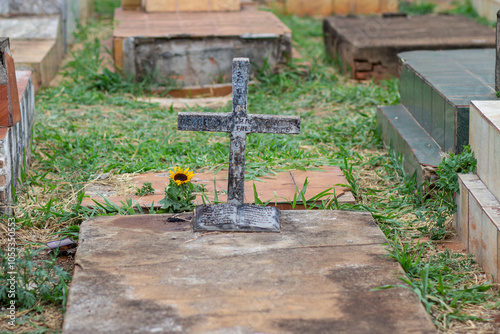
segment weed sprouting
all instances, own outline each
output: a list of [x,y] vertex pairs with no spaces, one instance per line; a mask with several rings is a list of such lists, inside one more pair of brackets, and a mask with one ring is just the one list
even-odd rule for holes
[[18,308],[32,308],[37,302],[52,303],[65,307],[68,291],[67,285],[71,279],[71,277],[67,269],[56,265],[58,255],[54,254],[47,259],[41,254],[46,251],[40,249],[36,250],[26,249],[18,252],[15,257],[14,266],[17,269],[13,272],[9,270],[7,253],[0,249],[1,268],[0,275],[0,279],[8,284],[0,284],[0,305],[7,306],[12,298],[9,296],[10,292],[9,288],[11,284],[15,284],[15,300]]

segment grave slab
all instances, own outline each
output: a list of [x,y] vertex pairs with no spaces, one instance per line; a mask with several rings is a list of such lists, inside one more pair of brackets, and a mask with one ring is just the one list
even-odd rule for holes
[[[400,97],[401,104],[397,106],[379,107],[377,115],[377,121],[384,134],[383,139],[387,146],[391,141],[408,143],[406,152],[397,148],[398,153],[403,154],[408,166],[416,166],[407,170],[410,174],[416,171],[420,172],[418,166],[424,164],[437,165],[441,160],[442,152],[460,153],[465,145],[469,144],[469,105],[471,100],[499,100],[495,94],[495,49],[465,50],[422,51],[403,52],[398,55],[402,65],[400,83]],[[410,129],[400,121],[396,122],[394,118],[407,119],[413,128],[419,128],[424,129],[426,140],[415,142],[412,138],[419,136],[417,132]],[[411,152],[421,152],[425,156],[434,156],[434,162],[430,162]],[[390,137],[390,133],[397,135]]]
[[335,14],[338,15],[361,14],[368,14],[366,15],[388,12],[396,12],[398,9],[398,2],[389,0],[376,1],[356,0],[311,0],[307,1],[299,0],[279,0],[277,1],[267,1],[270,7],[284,15],[311,16],[322,16]]
[[[339,203],[355,203],[354,197],[348,188],[337,184],[349,184],[340,168],[335,166],[323,166],[320,171],[304,171],[294,170],[283,172],[278,172],[274,175],[265,176],[258,178],[264,182],[254,181],[245,181],[245,203],[254,203],[253,185],[255,185],[259,199],[264,202],[270,201],[270,205],[286,210],[292,209],[291,203],[297,191],[301,190],[307,177],[309,183],[306,192],[306,198],[308,199],[331,187],[331,193],[335,192]],[[167,171],[159,173],[147,173],[134,176],[131,182],[135,187],[140,188],[146,182],[150,182],[155,191],[155,195],[141,196],[125,196],[117,194],[111,186],[106,186],[106,179],[101,182],[95,182],[86,187],[86,194],[90,197],[83,200],[82,205],[96,205],[93,201],[104,202],[103,197],[118,205],[130,198],[136,203],[144,207],[148,207],[164,198],[164,188],[170,181],[170,175]],[[191,182],[206,185],[208,199],[213,202],[217,191],[218,200],[224,203],[228,201],[225,192],[228,186],[227,179],[227,171],[221,171],[215,174],[210,172],[196,173]],[[197,196],[195,203],[203,204],[201,196]],[[304,205],[300,203],[295,208],[304,210]]]
[[364,80],[373,78],[377,80],[392,77],[399,77],[399,61],[397,54],[405,51],[491,48],[495,47],[495,34],[494,30],[462,16],[448,15],[423,15],[412,17],[374,17],[338,16],[326,18],[323,24],[325,46],[329,55],[342,61],[346,69],[350,67],[354,79]]
[[202,86],[231,82],[232,59],[236,57],[249,57],[254,65],[261,68],[266,60],[272,70],[291,59],[291,31],[273,13],[254,10],[245,10],[233,12],[210,12],[146,13],[139,11],[125,11],[117,8],[114,19],[117,24],[113,34],[113,48],[115,64],[139,80],[149,73],[153,73],[154,80],[159,83],[174,79],[181,85]]
[[97,217],[82,224],[73,281],[71,287],[63,328],[63,333],[253,333],[435,333],[436,329],[414,293],[404,287],[371,292],[374,287],[400,283],[397,277],[404,275],[399,264],[386,256],[387,252],[383,244],[387,241],[369,213],[333,211],[282,211],[282,233],[193,233],[190,223],[167,222],[169,215],[151,215],[108,217]]
[[482,181],[491,193],[495,196],[497,200],[500,200],[500,107],[500,101],[471,101],[470,108],[470,146],[477,160],[477,174]]
[[500,161],[498,154],[500,147],[500,101],[471,101],[470,108],[470,146],[477,160],[477,174],[459,174],[459,180],[460,192],[454,196],[457,207],[457,211],[454,217],[454,227],[463,243],[467,246],[468,250],[476,256],[478,262],[493,279],[498,281],[500,273],[500,183],[499,179],[500,171]]

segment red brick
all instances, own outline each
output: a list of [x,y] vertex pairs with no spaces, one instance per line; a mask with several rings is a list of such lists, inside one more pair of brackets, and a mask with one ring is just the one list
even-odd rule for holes
[[21,115],[19,99],[17,85],[16,74],[15,69],[14,60],[8,53],[4,53],[7,66],[9,85],[9,97],[11,109],[11,125],[15,124],[21,120]]
[[6,185],[6,176],[4,175],[0,175],[0,187],[2,187]]

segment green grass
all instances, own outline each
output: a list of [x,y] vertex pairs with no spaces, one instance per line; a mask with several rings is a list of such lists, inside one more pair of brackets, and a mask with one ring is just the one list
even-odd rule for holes
[[[278,74],[271,73],[268,68],[261,68],[256,75],[256,84],[249,87],[249,113],[300,115],[301,135],[251,134],[247,140],[246,177],[253,180],[278,170],[295,169],[313,169],[324,164],[341,166],[358,203],[354,205],[339,204],[328,192],[323,199],[326,209],[369,210],[389,240],[389,255],[401,263],[407,275],[402,279],[406,287],[414,290],[440,327],[445,328],[451,321],[480,320],[467,316],[464,308],[480,303],[494,307],[498,297],[488,284],[476,286],[472,273],[477,269],[471,256],[436,251],[434,242],[415,243],[413,239],[445,233],[443,219],[448,219],[454,205],[440,197],[427,198],[416,186],[415,176],[405,174],[400,157],[383,148],[376,125],[375,106],[399,103],[398,79],[378,83],[356,83],[340,73],[331,60],[325,56],[322,42],[321,21],[309,18],[281,17],[293,31],[294,43],[311,67],[306,75],[297,64],[292,64]],[[109,21],[93,21],[76,35],[83,47],[74,53],[75,58],[63,70],[68,78],[56,87],[44,88],[36,96],[37,120],[34,133],[32,169],[22,172],[21,188],[17,193],[16,217],[20,244],[24,250],[17,265],[24,270],[18,277],[23,298],[19,300],[19,310],[29,310],[23,321],[27,324],[51,304],[63,309],[67,294],[68,274],[50,258],[33,256],[42,245],[30,243],[22,237],[32,230],[52,231],[54,238],[69,236],[76,238],[82,221],[97,215],[149,213],[127,201],[120,206],[109,203],[91,209],[81,206],[85,184],[103,173],[137,173],[149,171],[164,171],[175,166],[189,167],[196,171],[226,168],[229,151],[228,136],[222,133],[182,132],[176,130],[177,113],[154,104],[139,101],[135,98],[145,93],[153,84],[147,80],[136,84],[129,78],[120,81],[118,75],[105,69],[104,51],[94,35],[112,31]],[[457,164],[450,162],[443,172],[443,187],[452,187]],[[102,13],[109,15],[117,1],[100,3]],[[307,197],[304,193],[296,195],[293,205]],[[0,302],[3,306],[7,299],[0,289]],[[229,104],[217,111],[230,112]],[[204,111],[202,107],[187,110]],[[0,279],[7,275],[2,270]]]

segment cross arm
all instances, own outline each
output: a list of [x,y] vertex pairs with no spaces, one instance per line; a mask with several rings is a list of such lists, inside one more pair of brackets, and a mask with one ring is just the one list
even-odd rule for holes
[[300,134],[300,117],[296,116],[281,116],[271,115],[253,114],[248,115],[250,120],[250,124],[251,132],[262,133],[292,134]]
[[193,131],[201,131],[224,132],[231,132],[231,113],[215,113],[193,112],[178,112],[178,130]]

